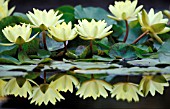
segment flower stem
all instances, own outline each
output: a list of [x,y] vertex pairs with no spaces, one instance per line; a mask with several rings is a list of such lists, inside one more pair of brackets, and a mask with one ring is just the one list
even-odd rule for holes
[[157,34],[153,33],[152,33],[154,39],[155,38],[161,45],[163,42],[162,40]]
[[131,76],[127,75],[127,82],[129,82],[130,77]]
[[128,37],[129,29],[128,22],[129,21],[125,20],[126,26],[126,32],[123,42],[125,43]]
[[91,58],[93,55],[93,42],[94,41],[90,40],[90,46]]
[[47,50],[46,37],[46,31],[44,29],[42,32],[42,36],[44,47],[45,50]]
[[23,49],[22,50],[22,45],[19,45],[18,53],[19,51],[20,53]]
[[142,38],[147,34],[149,33],[149,30],[146,31],[137,38],[132,44],[135,44]]
[[62,42],[64,43],[64,51],[66,54],[67,50],[67,46],[66,41]]
[[44,84],[46,84],[46,71],[44,71]]
[[94,79],[94,74],[91,74],[91,79]]

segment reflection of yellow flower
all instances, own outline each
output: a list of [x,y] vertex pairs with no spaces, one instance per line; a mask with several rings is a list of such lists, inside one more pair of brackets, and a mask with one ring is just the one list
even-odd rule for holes
[[54,81],[51,82],[50,85],[52,87],[55,89],[59,90],[57,91],[62,91],[67,92],[69,90],[72,94],[73,90],[73,83],[77,88],[79,84],[79,80],[78,82],[77,78],[73,77],[75,76],[69,75],[63,75],[61,76]]
[[106,90],[106,89],[110,91],[112,90],[112,86],[106,82],[102,80],[97,80],[94,79],[87,81],[83,83],[82,84],[78,90],[76,94],[76,95],[80,95],[81,98],[83,95],[83,99],[87,98],[88,97],[93,97],[94,101],[95,99],[96,101],[97,97],[100,97],[100,95],[104,97],[105,99],[108,95],[108,94]]
[[164,88],[164,86],[169,86],[169,84],[163,76],[144,76],[141,81],[139,87],[140,85],[139,90],[141,90],[145,96],[147,96],[149,92],[150,92],[152,96],[154,96],[156,91],[161,94],[163,94]]
[[47,102],[51,102],[54,106],[57,101],[56,102],[56,98],[59,102],[62,98],[63,99],[65,98],[56,90],[52,88],[51,88],[49,84],[42,84],[38,87],[35,87],[33,90],[33,94],[28,98],[31,99],[32,97],[31,103],[36,102],[34,103],[39,105],[40,106],[44,101],[45,106],[46,105],[49,103]]
[[5,0],[0,0],[0,21],[3,17],[4,18],[10,15],[11,15],[15,8],[16,7],[12,7],[12,8],[8,10],[8,6],[9,0],[3,1]]
[[105,24],[105,20],[101,21],[102,20],[97,21],[96,22],[93,18],[91,22],[89,22],[85,19],[81,21],[79,20],[78,19],[79,24],[74,26],[77,28],[77,31],[80,36],[80,38],[84,39],[85,40],[101,39],[107,36],[113,32],[114,31],[109,31],[112,27],[112,25],[110,25],[110,26],[106,28],[107,24],[106,22]]
[[5,95],[4,88],[7,82],[0,79],[0,97],[3,97]]
[[11,95],[11,94],[15,96],[18,96],[26,98],[27,96],[27,92],[30,96],[32,93],[32,87],[29,81],[29,80],[22,78],[13,78],[7,82],[4,88],[5,94],[7,95]]
[[9,44],[1,44],[4,45],[10,45],[17,44],[21,45],[26,42],[28,42],[32,40],[36,37],[37,34],[30,38],[30,37],[32,30],[30,26],[30,25],[23,24],[21,25],[16,25],[13,27],[9,26],[3,29],[2,31],[5,36],[11,43]]
[[52,9],[51,8],[48,12],[45,10],[42,11],[37,9],[33,8],[33,12],[35,13],[29,12],[27,13],[29,14],[26,14],[32,23],[37,27],[41,28],[42,30],[46,30],[49,28],[47,27],[54,26],[59,23],[59,20],[62,16],[62,14],[58,15],[57,16],[58,12],[57,10],[56,12]]
[[132,20],[136,19],[136,17],[137,13],[141,10],[143,6],[142,5],[136,8],[137,4],[137,2],[139,1],[135,0],[132,2],[129,0],[124,1],[126,2],[120,1],[115,1],[115,5],[114,6],[112,5],[109,6],[109,9],[114,16],[109,15],[107,16],[115,20]]
[[141,93],[138,89],[138,85],[133,83],[127,83],[129,82],[125,83],[118,83],[113,86],[113,89],[111,93],[112,93],[111,97],[117,96],[116,97],[116,99],[119,100],[119,99],[126,100],[129,102],[131,102],[133,99],[135,102],[139,101],[139,99],[138,94],[142,96],[143,96],[142,91]]
[[48,32],[51,34],[49,36],[55,40],[55,41],[62,42],[69,40],[73,40],[77,35],[76,30],[76,28],[72,29],[72,24],[70,21],[67,25],[64,21],[62,24],[59,24],[55,26],[49,27]]

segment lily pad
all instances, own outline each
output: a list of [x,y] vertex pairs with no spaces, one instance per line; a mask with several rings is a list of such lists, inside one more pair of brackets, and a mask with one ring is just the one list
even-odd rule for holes
[[79,5],[74,8],[75,10],[74,15],[75,13],[75,18],[78,19],[88,18],[89,19],[103,20],[107,20],[105,21],[109,24],[107,25],[111,25],[117,23],[113,20],[107,17],[108,14],[109,16],[109,13],[105,10],[101,8],[97,7],[88,7],[84,8],[80,5]]

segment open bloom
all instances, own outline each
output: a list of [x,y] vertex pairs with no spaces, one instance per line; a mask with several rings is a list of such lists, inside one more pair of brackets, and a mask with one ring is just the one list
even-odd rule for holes
[[62,24],[57,24],[59,25],[49,27],[48,32],[50,33],[49,37],[53,38],[55,41],[62,42],[69,40],[73,40],[77,35],[76,30],[76,28],[73,28],[72,30],[72,24],[70,21],[67,25],[64,21]]
[[106,89],[110,91],[112,90],[112,86],[108,83],[102,80],[97,80],[93,79],[88,81],[82,83],[82,84],[78,90],[76,94],[76,95],[80,95],[81,98],[83,95],[83,99],[87,98],[88,97],[93,97],[94,101],[95,99],[96,101],[97,97],[100,97],[100,95],[104,97],[105,99],[108,95],[108,94],[106,90]]
[[110,92],[112,93],[111,96],[112,97],[116,96],[116,99],[119,100],[119,99],[126,100],[129,102],[131,102],[133,99],[135,102],[139,101],[138,93],[140,96],[143,96],[142,92],[139,91],[138,86],[137,84],[126,82],[128,83],[118,83],[113,86],[113,90]]
[[163,94],[164,88],[165,86],[169,86],[169,84],[163,76],[144,76],[141,81],[139,86],[139,90],[141,90],[143,92],[144,96],[147,96],[149,92],[150,92],[152,96],[154,96],[156,91],[161,94]]
[[21,45],[26,42],[28,42],[34,39],[38,33],[34,35],[34,36],[30,38],[31,33],[32,31],[32,27],[31,29],[30,25],[23,24],[21,25],[15,25],[14,27],[10,26],[7,27],[2,30],[2,31],[5,36],[11,43],[9,44],[1,44],[4,45],[11,45],[16,44]]
[[0,97],[3,97],[5,95],[4,88],[7,82],[0,79]]
[[38,27],[43,30],[47,30],[48,28],[48,27],[57,25],[57,24],[61,22],[61,19],[59,22],[59,20],[62,16],[64,14],[56,15],[60,12],[56,11],[56,12],[52,9],[51,8],[48,12],[45,10],[42,11],[37,9],[33,8],[33,12],[35,13],[33,13],[29,11],[28,14],[26,14],[31,22],[32,22],[35,27]]
[[64,98],[58,91],[53,88],[51,88],[49,84],[42,84],[38,87],[34,87],[33,92],[33,94],[28,98],[31,99],[32,97],[31,103],[36,102],[34,103],[39,105],[40,106],[44,101],[45,106],[46,105],[49,103],[47,102],[51,102],[54,106],[57,101],[56,102],[56,98],[59,102],[61,99],[65,99]]
[[161,11],[160,11],[156,13],[155,14],[153,9],[150,9],[149,13],[148,13],[144,10],[142,11],[142,15],[140,12],[138,15],[139,22],[142,27],[143,32],[144,31],[148,31],[147,30],[152,34],[162,34],[170,31],[170,28],[168,27],[166,27],[166,25],[168,21],[168,19],[163,19],[163,15]]
[[132,20],[136,19],[136,17],[137,13],[141,10],[143,6],[141,4],[140,6],[136,8],[137,4],[137,2],[139,1],[135,0],[132,2],[129,0],[124,1],[126,2],[120,1],[115,1],[115,5],[113,6],[114,5],[109,5],[109,8],[110,12],[115,16],[108,15],[108,17],[113,19],[115,20],[119,20],[117,21],[122,20]]
[[5,0],[0,0],[0,20],[6,17],[11,15],[15,8],[16,7],[12,7],[11,9],[8,9],[8,6],[9,0],[3,1]]
[[106,28],[107,24],[105,21],[106,20],[103,20],[95,21],[93,18],[91,22],[89,22],[85,19],[81,21],[79,20],[78,19],[79,24],[74,26],[77,28],[77,33],[81,36],[79,37],[85,40],[101,39],[111,34],[113,31],[109,31],[112,27],[112,25],[111,25],[107,27]]
[[62,91],[67,92],[69,90],[72,94],[73,90],[73,83],[77,88],[79,85],[79,81],[77,80],[78,79],[71,75],[61,75],[63,76],[59,76],[56,80],[51,82],[50,85],[52,87],[55,89],[59,90],[57,91]]
[[13,78],[7,82],[4,88],[5,94],[7,95],[11,95],[18,96],[26,98],[27,96],[27,92],[30,96],[32,93],[32,87],[28,79],[22,78]]

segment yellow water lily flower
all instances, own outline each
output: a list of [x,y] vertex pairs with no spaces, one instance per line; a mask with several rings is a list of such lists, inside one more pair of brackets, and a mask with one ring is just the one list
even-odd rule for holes
[[38,9],[33,8],[33,12],[35,13],[33,13],[29,11],[28,14],[26,14],[29,19],[33,24],[35,27],[38,27],[43,30],[47,30],[48,28],[48,27],[57,25],[58,23],[62,22],[62,20],[58,20],[62,17],[63,14],[59,14],[58,16],[59,11],[56,11],[56,12],[52,9],[51,9],[48,11],[44,10],[42,11]]
[[59,76],[56,80],[51,82],[50,85],[52,87],[55,89],[57,89],[59,91],[64,91],[65,92],[70,91],[72,94],[73,90],[73,85],[77,87],[79,86],[79,81],[78,81],[76,77],[75,79],[75,77],[71,75],[65,75],[67,74]]
[[9,0],[5,0],[4,2],[4,0],[0,0],[0,20],[6,17],[11,15],[15,8],[16,7],[12,7],[11,9],[8,9],[8,6]]
[[106,28],[107,24],[105,21],[106,20],[103,20],[95,21],[93,18],[91,22],[89,22],[85,19],[81,21],[79,19],[78,22],[80,24],[75,25],[76,29],[77,27],[77,33],[81,36],[79,37],[85,40],[101,39],[111,34],[113,31],[109,31],[112,27],[112,25],[111,25],[107,27]]
[[139,92],[138,86],[137,84],[126,82],[128,83],[118,83],[114,85],[113,86],[113,90],[111,92],[111,97],[115,97],[116,95],[116,100],[121,100],[119,99],[126,100],[129,102],[131,102],[133,99],[135,102],[139,101],[139,99],[138,95],[143,96],[142,92],[140,90]]
[[1,79],[0,80],[0,97],[6,96],[5,95],[4,88],[7,82]]
[[144,76],[141,81],[139,86],[139,90],[143,92],[144,96],[147,96],[149,92],[150,92],[152,96],[154,96],[156,91],[161,94],[163,94],[164,88],[165,86],[169,86],[169,84],[163,76]]
[[14,95],[15,97],[18,96],[26,98],[28,95],[28,94],[31,95],[32,93],[32,87],[28,79],[22,78],[13,78],[7,82],[4,88],[4,91],[6,95]]
[[2,31],[5,36],[11,43],[7,44],[6,44],[5,43],[1,45],[10,45],[16,44],[21,45],[24,43],[28,42],[32,40],[36,37],[38,33],[34,35],[34,36],[30,38],[32,30],[32,27],[31,29],[30,25],[23,24],[21,25],[15,25],[14,27],[10,26],[7,27],[2,30]]
[[170,20],[170,11],[168,10],[164,10],[163,12]]
[[55,41],[62,42],[69,40],[73,40],[77,35],[76,30],[76,28],[73,28],[72,30],[72,24],[70,21],[67,25],[64,21],[62,24],[57,24],[59,25],[49,27],[48,32],[50,33],[49,37],[53,38]]
[[39,106],[44,102],[45,105],[47,105],[49,101],[50,102],[54,105],[55,105],[57,101],[56,102],[56,98],[59,102],[62,98],[63,100],[65,99],[58,91],[53,88],[51,88],[49,84],[42,84],[38,87],[34,87],[33,92],[33,94],[28,98],[33,100],[31,100],[31,105],[34,101],[36,105],[38,104]]
[[106,89],[110,91],[112,90],[112,86],[108,83],[102,80],[91,79],[91,80],[83,82],[79,89],[78,90],[76,94],[77,95],[81,95],[79,96],[84,98],[83,99],[87,98],[88,97],[93,97],[94,101],[95,99],[96,101],[97,97],[100,97],[100,95],[104,97],[105,99],[108,95],[108,94],[106,90]]
[[159,42],[162,43],[162,41],[159,36],[156,35],[158,34],[162,34],[170,31],[170,28],[168,27],[166,27],[167,22],[168,24],[168,19],[165,18],[164,20],[163,15],[161,11],[160,11],[156,13],[154,13],[154,9],[150,9],[149,13],[148,13],[144,10],[143,9],[141,14],[140,12],[138,15],[139,22],[142,27],[142,29],[145,33],[147,30],[149,34],[150,32],[150,36],[154,38]]
[[137,13],[139,13],[139,12],[142,8],[144,6],[140,5],[140,6],[136,8],[137,4],[137,2],[139,1],[135,0],[132,2],[129,0],[124,1],[126,2],[120,1],[115,1],[115,5],[113,6],[114,5],[109,5],[109,8],[110,12],[115,16],[108,15],[108,17],[113,19],[116,20],[120,21],[121,20],[135,20],[136,18]]

